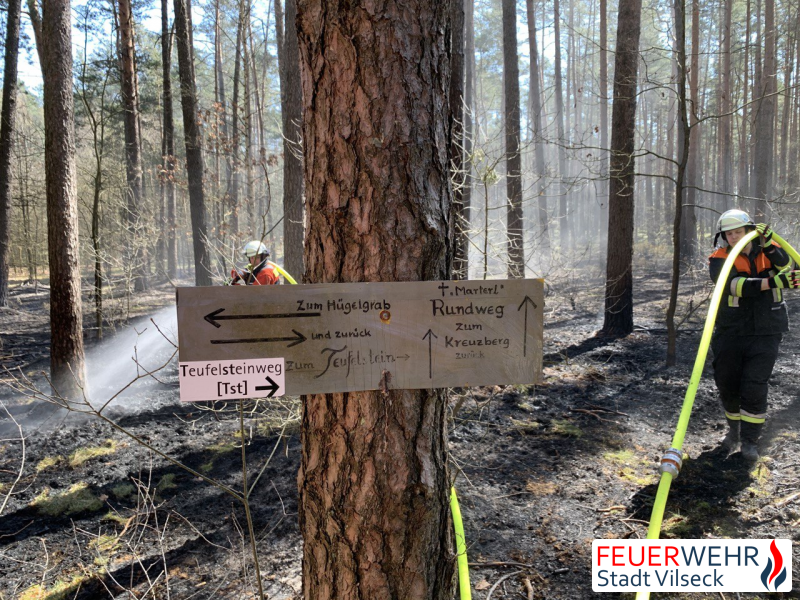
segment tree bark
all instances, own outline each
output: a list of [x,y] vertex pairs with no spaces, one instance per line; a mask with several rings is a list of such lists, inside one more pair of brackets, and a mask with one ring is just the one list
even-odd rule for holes
[[193,49],[191,43],[191,16],[187,9],[186,0],[174,0],[175,25],[181,86],[181,96],[188,177],[189,200],[192,226],[195,273],[195,281],[197,286],[212,285],[210,266],[207,244],[206,210],[204,200],[204,168],[200,129],[199,124],[193,61]]
[[525,268],[522,203],[522,182],[520,144],[520,101],[516,27],[516,0],[503,0],[502,5],[505,114],[506,191],[507,199],[507,266],[509,279],[525,277]]
[[609,215],[607,257],[607,270],[604,323],[600,334],[613,337],[627,335],[633,332],[632,275],[634,203],[634,143],[637,89],[641,12],[642,0],[620,0],[618,19],[613,101],[609,191]]
[[129,252],[135,291],[142,291],[148,287],[146,266],[145,245],[141,215],[141,208],[143,201],[143,179],[141,149],[141,134],[139,120],[139,99],[137,77],[135,63],[135,47],[132,9],[130,0],[119,0],[119,44],[121,79],[121,95],[124,117],[125,148],[127,188],[126,192],[127,204],[127,219]]
[[299,55],[296,22],[297,12],[297,0],[286,0],[285,22],[282,58],[280,65],[281,75],[282,116],[284,140],[284,267],[299,280],[304,276],[303,254],[304,232],[304,182],[303,175],[302,102],[302,91],[300,77]]
[[12,149],[15,126],[17,94],[16,92],[20,26],[21,0],[9,0],[6,25],[2,110],[0,117],[0,307],[8,307],[9,279],[9,265],[11,234],[11,184],[12,176],[11,169]]
[[71,28],[71,5],[60,0],[44,0],[42,8],[42,39],[48,42],[41,47],[42,63],[45,142],[46,186],[48,231],[48,253],[50,273],[50,304],[51,346],[50,350],[51,382],[55,392],[69,398],[79,397],[85,381],[80,277],[74,118]]
[[539,82],[539,66],[538,49],[536,39],[536,26],[534,0],[526,0],[526,6],[529,38],[530,68],[531,124],[534,148],[536,186],[535,187],[537,198],[537,217],[541,248],[543,256],[546,261],[550,259],[550,240],[547,201],[544,183],[546,174],[545,153],[542,119],[542,97]]
[[173,103],[171,81],[172,34],[169,27],[168,12],[168,0],[161,0],[162,22],[162,92],[163,96],[162,177],[162,183],[165,195],[167,220],[166,227],[167,274],[170,279],[175,280],[177,273],[176,207],[175,183],[175,159],[174,136]]
[[[388,1],[368,8],[359,3],[333,5],[310,0],[298,2],[298,30],[303,82],[305,163],[310,220],[306,248],[307,280],[313,282],[446,280],[451,198],[447,144],[449,113],[449,68],[447,25],[450,3],[431,0]],[[452,598],[454,558],[450,542],[444,401],[442,393],[434,390],[309,395],[303,401],[299,512],[304,544],[303,573],[305,599],[370,600],[395,598],[442,600]]]

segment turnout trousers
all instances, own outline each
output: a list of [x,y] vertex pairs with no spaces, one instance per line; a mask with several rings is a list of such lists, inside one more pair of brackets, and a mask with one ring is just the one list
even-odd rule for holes
[[741,422],[742,441],[757,441],[767,413],[768,380],[773,370],[783,334],[739,336],[723,334],[714,336],[712,343],[714,377],[727,418],[732,425],[736,422]]

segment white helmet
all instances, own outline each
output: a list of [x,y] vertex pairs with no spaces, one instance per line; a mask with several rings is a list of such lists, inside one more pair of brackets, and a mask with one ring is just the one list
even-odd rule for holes
[[746,212],[736,209],[732,209],[723,213],[718,220],[717,227],[718,232],[725,232],[744,227],[750,226],[755,227],[755,223]]
[[264,255],[268,257],[270,254],[265,245],[258,240],[252,240],[245,245],[243,249],[243,253],[245,257],[250,258],[254,256],[260,255]]

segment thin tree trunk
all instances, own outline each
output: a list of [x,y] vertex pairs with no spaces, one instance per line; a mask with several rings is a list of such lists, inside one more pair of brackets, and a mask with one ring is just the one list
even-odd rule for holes
[[618,19],[614,83],[609,191],[609,223],[604,324],[600,334],[614,337],[627,335],[633,331],[632,271],[634,203],[634,162],[639,44],[642,1],[638,0],[620,0]]
[[535,176],[537,180],[535,187],[537,198],[537,217],[540,239],[540,246],[545,262],[549,261],[550,255],[550,240],[547,204],[547,198],[545,192],[545,182],[546,170],[542,118],[542,98],[539,79],[539,64],[538,49],[536,41],[536,26],[534,0],[526,0],[526,4],[529,38],[530,64],[530,89],[532,113],[531,118],[535,163]]
[[465,13],[464,0],[450,0],[451,20],[452,31],[451,36],[450,122],[449,151],[453,174],[453,270],[453,277],[457,279],[468,279],[468,239],[469,223],[462,220],[463,210],[463,193],[466,180],[464,146],[464,77]]
[[[693,136],[687,120],[686,63],[685,0],[674,0],[675,39],[678,73],[677,89],[678,93],[678,125],[682,131],[683,147],[679,149],[679,160],[675,190],[675,213],[673,227],[673,256],[670,298],[667,313],[668,347],[667,352],[667,366],[673,366],[676,361],[676,339],[677,335],[674,317],[676,312],[681,262],[681,223],[684,212],[682,208],[684,194],[684,177],[687,165],[695,161],[690,159],[690,151],[693,151],[692,140]],[[692,64],[698,61],[699,47],[696,41],[699,37],[699,29],[695,20],[698,10],[698,0],[693,0],[693,29]],[[693,66],[691,77],[695,81],[698,75]]]
[[48,251],[50,274],[50,308],[51,342],[50,354],[51,382],[55,391],[65,397],[79,398],[85,383],[82,320],[82,303],[80,286],[79,237],[75,151],[71,25],[71,5],[60,0],[44,0],[42,7],[42,39],[47,41],[40,50],[42,57],[47,212],[48,228]]
[[141,218],[141,207],[143,203],[143,179],[141,149],[141,135],[139,119],[139,99],[135,57],[134,26],[130,0],[119,0],[119,42],[121,77],[121,92],[124,115],[125,149],[127,185],[126,195],[127,199],[127,217],[129,252],[135,291],[145,290],[148,286],[146,264],[145,240],[143,234],[144,224]]
[[567,221],[567,175],[565,144],[568,142],[565,133],[564,116],[564,102],[561,62],[560,18],[560,0],[554,0],[554,35],[555,57],[554,69],[555,73],[555,85],[556,119],[558,139],[557,144],[560,183],[559,190],[559,209],[558,213],[560,250],[563,254],[568,249],[569,239],[569,227]]
[[[718,185],[724,194],[720,198],[720,204],[725,205],[731,203],[730,194],[734,192],[733,170],[732,111],[732,66],[731,53],[732,47],[731,36],[733,0],[724,0],[723,8],[723,34],[721,86],[720,110],[721,116],[718,125],[721,131],[720,139],[721,141]],[[695,152],[699,151],[699,146],[694,146]],[[693,49],[693,53],[697,52]]]
[[284,267],[298,279],[303,278],[304,208],[304,199],[302,119],[302,92],[300,78],[297,30],[295,26],[297,11],[297,0],[286,0],[285,26],[284,31],[283,58],[281,62],[281,79],[282,113],[284,140]]
[[231,129],[231,182],[225,208],[229,215],[229,234],[232,240],[238,240],[239,224],[239,216],[240,150],[240,133],[241,129],[239,116],[242,51],[242,43],[244,3],[240,0],[239,5],[239,17],[236,21],[237,27],[234,61],[234,72]]
[[8,0],[6,24],[2,111],[0,115],[0,307],[8,307],[9,281],[9,263],[11,239],[11,184],[12,180],[11,165],[13,139],[15,126],[17,95],[16,91],[20,25],[21,0]]
[[756,149],[754,158],[755,170],[754,195],[757,199],[756,218],[768,222],[770,214],[768,202],[772,198],[773,188],[772,176],[774,156],[774,121],[776,109],[776,79],[777,75],[775,51],[776,45],[775,16],[775,0],[764,0],[764,62],[762,72],[762,80],[758,90],[761,97],[758,103],[757,124],[754,131],[756,139]]
[[[752,109],[748,105],[749,57],[749,44],[744,44],[743,81],[743,93],[740,141],[739,162],[739,183],[738,187],[739,205],[743,206],[744,197],[750,196],[749,159],[749,148],[748,129],[749,115]],[[751,5],[751,1],[747,0],[746,5],[746,26],[745,39],[750,40]]]
[[463,0],[465,8],[465,47],[464,118],[463,141],[464,163],[463,161],[464,179],[460,211],[455,218],[466,228],[463,236],[458,239],[463,246],[459,253],[464,259],[463,273],[463,279],[469,279],[469,234],[472,228],[472,200],[474,185],[472,170],[473,145],[475,133],[474,123],[475,101],[475,53],[474,0]]
[[196,286],[212,285],[210,266],[207,244],[206,214],[204,199],[204,169],[200,127],[198,123],[198,112],[193,61],[193,49],[191,45],[191,16],[187,9],[185,0],[174,0],[175,24],[181,85],[181,96],[188,177],[189,199],[192,227]]
[[[446,35],[450,3],[430,0],[408,0],[402,12],[369,13],[357,3],[337,5],[301,0],[297,16],[302,62],[306,180],[309,206],[308,240],[305,246],[308,280],[315,282],[358,281],[416,281],[448,278],[446,254],[451,205],[447,144],[449,69]],[[308,600],[374,600],[383,598],[452,599],[454,562],[450,543],[449,484],[446,463],[445,402],[441,390],[390,391],[308,395],[303,402],[299,511],[303,545],[303,596]]]
[[173,36],[169,29],[168,10],[168,0],[161,0],[162,20],[162,76],[163,94],[162,181],[166,202],[166,234],[167,274],[172,281],[176,278],[177,272],[176,208],[175,183],[175,161],[173,103],[171,83],[171,64]]
[[525,277],[525,267],[522,202],[522,181],[520,143],[520,108],[519,75],[516,29],[516,9],[515,0],[503,0],[502,4],[505,113],[506,192],[507,220],[507,266],[509,279]]
[[[692,48],[690,74],[691,109],[689,117],[692,128],[682,122],[686,119],[686,113],[681,105],[681,94],[685,94],[685,90],[680,87],[681,77],[685,77],[685,63],[680,63],[681,56],[685,61],[685,13],[675,15],[676,23],[681,26],[684,48],[679,47],[679,42],[676,35],[676,58],[678,62],[678,138],[679,142],[678,155],[679,169],[678,178],[681,182],[682,204],[680,247],[681,260],[688,265],[696,255],[697,243],[696,244],[697,227],[695,211],[699,196],[696,187],[700,184],[699,168],[702,161],[700,155],[695,154],[688,163],[685,175],[681,170],[681,165],[687,165],[684,149],[688,148],[699,149],[702,129],[698,117],[700,112],[699,95],[700,48],[699,43],[699,0],[692,0]],[[674,9],[685,11],[685,0],[681,0],[680,7],[677,1]],[[684,189],[683,180],[685,176],[688,189]],[[682,138],[687,134],[691,137],[690,141]]]

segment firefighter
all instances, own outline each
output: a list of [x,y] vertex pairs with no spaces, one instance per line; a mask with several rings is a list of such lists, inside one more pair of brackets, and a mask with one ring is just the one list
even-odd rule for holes
[[232,269],[230,285],[273,285],[279,283],[279,278],[275,269],[268,261],[270,254],[265,245],[258,240],[254,240],[249,242],[244,246],[243,251],[244,256],[249,260],[249,264],[243,269]]
[[759,458],[758,441],[767,413],[768,381],[773,369],[782,337],[788,330],[788,314],[783,294],[784,289],[800,287],[800,271],[792,270],[793,264],[786,252],[772,239],[773,232],[768,225],[754,223],[746,212],[734,209],[726,211],[718,220],[715,246],[721,241],[709,258],[710,277],[716,283],[726,259],[733,246],[749,232],[757,229],[761,235],[747,244],[735,261],[727,280],[721,299],[712,342],[714,376],[729,428],[721,446],[730,453],[741,443],[742,457],[753,462]]

